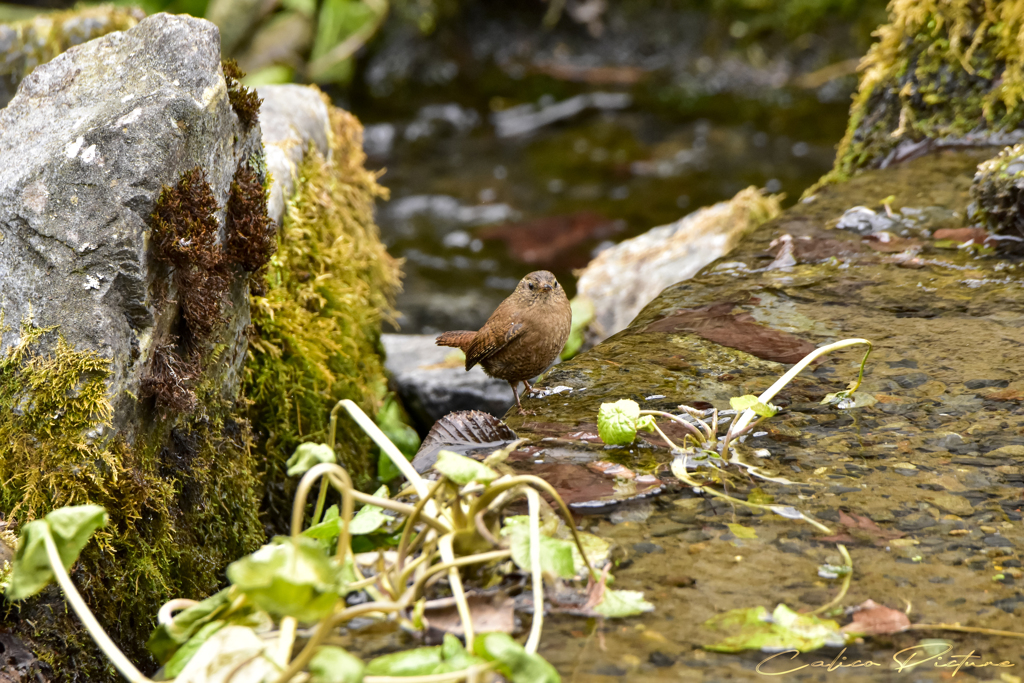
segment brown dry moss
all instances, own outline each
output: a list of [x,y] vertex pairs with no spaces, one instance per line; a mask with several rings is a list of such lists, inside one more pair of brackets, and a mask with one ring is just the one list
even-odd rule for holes
[[240,81],[246,76],[234,59],[224,59],[221,64],[228,90],[229,101],[241,121],[247,130],[255,126],[258,121],[259,110],[262,100],[255,91],[242,85]]
[[[311,149],[301,168],[297,194],[291,199],[278,236],[278,250],[269,264],[266,295],[252,297],[252,318],[256,333],[251,340],[246,372],[246,395],[252,402],[250,417],[262,434],[268,484],[276,488],[284,480],[284,462],[300,441],[325,440],[329,411],[340,398],[351,398],[373,416],[379,408],[386,384],[379,344],[381,320],[391,314],[393,296],[399,285],[399,264],[386,253],[373,220],[373,201],[387,192],[376,183],[376,176],[364,168],[360,125],[352,115],[332,107],[331,159],[326,159]],[[368,439],[344,419],[339,423],[338,450],[356,482],[365,486],[372,476],[375,451]],[[268,495],[272,512],[290,504],[282,489],[272,488]]]
[[[268,191],[258,174],[251,168],[249,161],[243,161],[238,167],[232,183],[226,210],[227,215],[228,235],[225,247],[227,258],[251,273],[257,273],[265,267],[277,248],[276,227],[267,212]],[[262,285],[257,284],[257,290],[262,289]]]
[[[232,417],[236,407],[219,399],[219,391],[201,384],[196,390],[202,411],[172,424],[156,420],[148,437],[134,444],[104,436],[112,408],[107,393],[109,362],[92,351],[75,351],[53,328],[39,329],[25,323],[19,343],[0,359],[0,500],[7,521],[19,526],[60,506],[93,503],[107,508],[111,521],[86,548],[72,576],[103,625],[134,661],[149,669],[154,665],[143,648],[160,605],[170,597],[207,595],[218,588],[224,565],[258,546],[264,536],[257,515],[261,489],[250,450],[248,426]],[[116,676],[64,603],[59,591],[52,586],[39,598],[7,607],[6,623],[54,668],[58,681],[116,681]]]
[[216,217],[218,207],[205,173],[200,167],[184,172],[175,187],[165,186],[158,199],[152,217],[152,237],[156,258],[174,267],[173,274],[184,319],[192,336],[197,340],[207,340],[223,321],[223,308],[230,284],[230,278],[222,246],[218,241],[219,227]]
[[962,136],[972,132],[1011,130],[1024,121],[1024,47],[1019,37],[1024,29],[1024,0],[892,0],[889,5],[889,22],[876,31],[877,39],[860,66],[863,73],[851,110],[847,133],[839,146],[835,167],[821,182],[843,181],[859,169],[878,164],[902,141]]

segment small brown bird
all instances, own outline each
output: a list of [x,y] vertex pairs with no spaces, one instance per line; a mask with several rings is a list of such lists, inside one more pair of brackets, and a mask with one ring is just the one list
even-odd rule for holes
[[466,371],[479,363],[489,376],[507,381],[512,388],[520,414],[527,414],[520,402],[517,383],[523,382],[528,392],[533,390],[528,381],[548,368],[561,351],[568,337],[571,325],[571,308],[568,298],[552,273],[548,271],[535,271],[525,276],[518,284],[515,291],[501,303],[479,331],[452,331],[441,334],[436,341],[436,345],[459,348],[466,354]]

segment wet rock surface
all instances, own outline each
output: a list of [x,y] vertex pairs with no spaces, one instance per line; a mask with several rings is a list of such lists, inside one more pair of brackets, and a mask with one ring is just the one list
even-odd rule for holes
[[[843,605],[856,605],[868,599],[902,610],[910,604],[910,622],[1020,630],[1024,510],[1024,280],[1019,262],[936,240],[937,230],[971,227],[966,217],[974,168],[995,150],[938,153],[829,187],[760,228],[725,259],[660,294],[622,333],[550,371],[539,386],[559,393],[523,400],[534,416],[506,418],[535,460],[573,462],[606,461],[671,480],[665,469],[672,457],[662,440],[643,436],[629,447],[606,448],[591,432],[600,403],[631,397],[645,409],[675,410],[676,404],[727,409],[729,397],[764,391],[788,366],[710,341],[694,331],[667,331],[652,325],[675,313],[728,302],[762,326],[817,345],[858,336],[875,343],[861,391],[868,396],[862,407],[842,411],[819,402],[854,378],[862,354],[854,349],[834,353],[804,372],[772,401],[785,409],[739,447],[744,459],[793,482],[792,486],[730,475],[729,493],[737,497],[764,496],[813,516],[831,529],[828,535],[798,521],[756,513],[684,491],[621,507],[611,515],[584,518],[584,529],[619,541],[633,561],[616,572],[617,587],[643,589],[658,608],[635,628],[619,624],[587,628],[595,637],[579,638],[580,623],[558,617],[547,623],[542,651],[564,674],[597,680],[607,666],[620,666],[619,681],[672,681],[695,674],[701,680],[752,679],[764,654],[724,655],[698,649],[717,639],[699,624],[728,609],[785,603],[796,609],[813,609],[833,598],[840,582],[818,577],[817,566],[841,562],[835,543],[845,543],[853,557],[853,581]],[[935,630],[870,639],[843,652],[847,658],[875,661],[881,668],[845,672],[844,680],[876,680],[893,672],[893,655],[930,637],[949,641],[949,655],[976,653],[977,660],[1023,664],[1019,640]],[[859,205],[892,219],[887,232],[849,230],[837,227],[844,214]],[[926,665],[912,669],[917,680],[943,680],[943,670]],[[832,660],[839,652],[826,650],[798,656],[801,664]],[[788,675],[787,680],[816,680],[817,670],[810,667]],[[756,537],[740,538],[726,525],[738,523],[755,530]],[[803,246],[778,259],[784,243]],[[898,252],[875,248],[880,244],[903,246]],[[657,663],[643,654],[658,651]],[[888,208],[878,203],[894,194]]]

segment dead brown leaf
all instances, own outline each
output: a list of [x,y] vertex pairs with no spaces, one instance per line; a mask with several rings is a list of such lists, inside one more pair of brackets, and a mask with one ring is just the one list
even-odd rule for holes
[[906,614],[898,610],[877,604],[873,600],[869,599],[857,607],[853,615],[853,621],[842,628],[842,632],[864,635],[887,635],[906,631],[910,625],[910,620]]

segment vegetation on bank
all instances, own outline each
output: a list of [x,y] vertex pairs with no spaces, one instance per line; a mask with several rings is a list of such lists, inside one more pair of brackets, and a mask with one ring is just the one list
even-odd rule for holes
[[914,0],[893,0],[889,6],[889,21],[876,31],[877,38],[861,65],[863,75],[851,109],[847,132],[838,149],[835,167],[822,181],[827,183],[845,180],[858,170],[878,165],[903,142],[962,137],[970,133],[994,133],[1015,129],[1024,119],[1024,54],[1019,39],[1024,26],[1024,1]]
[[[387,192],[363,166],[362,129],[356,118],[331,106],[330,156],[326,158],[312,148],[300,169],[296,195],[289,202],[277,240],[278,248],[266,271],[266,292],[250,299],[254,333],[250,340],[244,391],[251,404],[247,415],[260,432],[271,514],[278,515],[290,505],[291,496],[278,486],[284,480],[285,462],[301,441],[326,440],[327,412],[339,399],[350,398],[372,415],[381,407],[387,389],[379,339],[381,322],[391,317],[393,298],[400,284],[399,263],[387,254],[373,219],[373,201]],[[339,438],[339,457],[358,487],[367,488],[374,474],[375,448],[360,431],[343,424]]]

